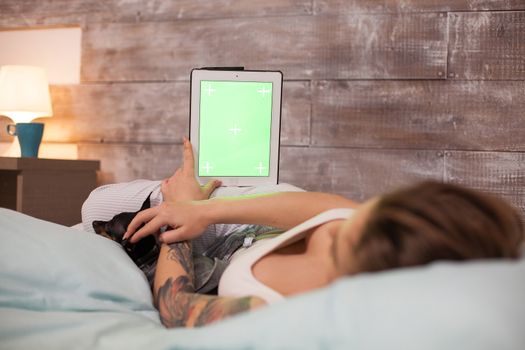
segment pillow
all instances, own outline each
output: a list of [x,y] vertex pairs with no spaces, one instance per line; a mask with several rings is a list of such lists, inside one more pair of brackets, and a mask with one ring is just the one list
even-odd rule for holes
[[45,311],[65,311],[70,310],[138,312],[158,322],[158,314],[152,304],[152,296],[146,278],[118,244],[103,237],[34,218],[11,210],[0,208],[0,282],[0,306]]
[[[521,350],[525,348],[525,258],[517,261],[499,260],[484,260],[463,263],[439,262],[427,266],[386,271],[343,278],[337,282],[323,289],[295,297],[266,308],[231,319],[207,328],[206,333],[202,332],[198,345],[203,348],[226,349],[368,349],[441,350],[445,349],[476,350]],[[195,345],[195,339],[175,339],[174,333],[171,339],[162,339],[182,347]]]
[[504,349],[525,349],[525,302],[525,258],[518,261],[493,260],[459,263],[441,262],[422,267],[396,270],[345,278],[325,288],[298,296],[197,330],[165,329],[158,323],[158,315],[151,303],[151,294],[145,277],[117,244],[102,237],[40,220],[5,209],[0,209],[0,321],[0,335],[3,347],[17,349],[39,348],[162,349],[172,348],[189,349],[387,349],[459,349],[463,350]]

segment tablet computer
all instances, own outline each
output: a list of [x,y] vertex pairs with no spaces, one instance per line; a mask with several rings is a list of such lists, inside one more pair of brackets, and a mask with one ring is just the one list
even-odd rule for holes
[[282,73],[277,71],[262,71],[195,69],[191,71],[190,112],[190,139],[194,148],[195,164],[195,173],[200,183],[204,184],[211,179],[218,179],[222,181],[223,186],[251,186],[278,183],[282,82]]

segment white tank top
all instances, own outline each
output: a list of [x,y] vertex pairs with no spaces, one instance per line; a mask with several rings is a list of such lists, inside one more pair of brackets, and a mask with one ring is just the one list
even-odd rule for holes
[[326,211],[302,223],[274,238],[257,241],[256,244],[247,249],[236,252],[232,257],[230,264],[224,272],[219,282],[218,295],[221,296],[236,297],[255,296],[263,299],[269,304],[284,299],[283,295],[274,290],[257,280],[252,272],[252,266],[263,257],[279,248],[289,245],[304,238],[307,231],[312,228],[331,221],[341,219],[346,219],[353,213],[353,209],[341,208]]

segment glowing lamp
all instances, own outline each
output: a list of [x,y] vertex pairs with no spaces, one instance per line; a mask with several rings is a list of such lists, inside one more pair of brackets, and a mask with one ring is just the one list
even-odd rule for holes
[[31,122],[33,119],[43,117],[51,117],[53,114],[46,71],[40,67],[28,66],[7,65],[0,68],[0,114],[8,117],[14,121],[15,125],[11,124],[7,126],[8,133],[18,137],[21,149],[22,157],[37,157],[39,148],[43,133],[44,128],[44,124]]

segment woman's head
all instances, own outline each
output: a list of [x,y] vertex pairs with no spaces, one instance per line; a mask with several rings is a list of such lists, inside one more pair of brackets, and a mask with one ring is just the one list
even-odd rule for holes
[[523,227],[517,211],[501,199],[476,191],[455,185],[436,182],[425,182],[420,184],[393,192],[373,201],[363,218],[358,234],[351,244],[352,272],[365,272],[420,265],[439,260],[461,260],[491,258],[515,258],[519,256],[520,246],[523,239]]

